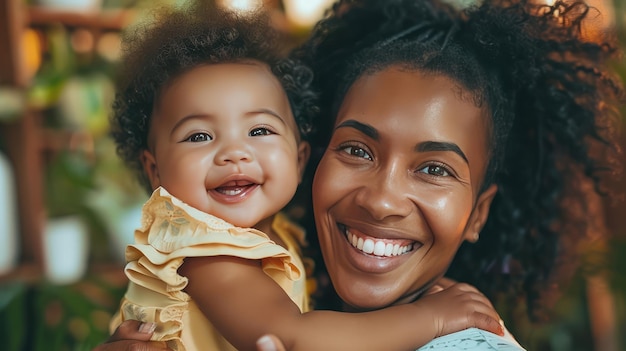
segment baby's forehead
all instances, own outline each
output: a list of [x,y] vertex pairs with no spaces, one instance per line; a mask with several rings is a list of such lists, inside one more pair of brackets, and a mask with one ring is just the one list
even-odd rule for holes
[[[174,109],[192,109],[196,105],[211,109],[218,109],[222,106],[230,104],[244,108],[263,110],[273,110],[286,120],[293,119],[288,98],[283,86],[267,65],[260,62],[236,62],[214,63],[198,65],[177,75],[164,85],[155,101],[155,110],[168,105]],[[192,106],[180,106],[181,101],[191,102]]]
[[[214,73],[207,76],[219,87],[218,94],[221,90],[228,91],[238,99],[242,105],[247,104],[253,110],[259,112],[264,111],[275,116],[291,129],[296,136],[300,135],[298,124],[292,109],[292,104],[285,87],[285,83],[277,73],[282,71],[272,69],[269,63],[254,59],[246,59],[232,62],[214,63],[206,66]],[[190,75],[195,74],[191,71]]]

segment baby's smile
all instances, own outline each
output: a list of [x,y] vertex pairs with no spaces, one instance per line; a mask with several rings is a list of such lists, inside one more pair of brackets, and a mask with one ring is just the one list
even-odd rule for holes
[[245,191],[250,190],[260,184],[245,180],[237,180],[235,181],[230,181],[226,183],[215,188],[215,191],[228,196],[234,196],[239,195]]

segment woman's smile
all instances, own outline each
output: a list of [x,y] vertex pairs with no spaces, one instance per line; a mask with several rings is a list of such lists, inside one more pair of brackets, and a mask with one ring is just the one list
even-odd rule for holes
[[344,233],[345,237],[352,246],[363,253],[368,255],[372,255],[378,257],[393,257],[401,255],[411,251],[421,245],[417,242],[413,240],[401,239],[385,239],[365,234],[364,232],[354,228],[349,228],[342,224],[338,224],[339,230]]
[[[335,243],[340,245],[344,251],[346,259],[350,261],[352,266],[363,273],[372,274],[380,274],[389,272],[395,269],[408,260],[411,255],[417,253],[422,244],[417,241],[408,239],[384,239],[363,233],[366,232],[371,233],[375,230],[368,230],[364,229],[360,230],[340,224],[337,224],[338,233],[335,237]],[[377,235],[382,236],[383,229],[377,228],[375,231]]]

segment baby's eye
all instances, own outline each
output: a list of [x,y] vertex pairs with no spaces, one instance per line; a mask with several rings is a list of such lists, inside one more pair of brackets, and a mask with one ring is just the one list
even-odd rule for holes
[[254,128],[254,129],[250,131],[249,136],[263,136],[268,135],[275,134],[274,132],[267,128],[263,127],[258,127],[260,128]]
[[350,145],[351,146],[345,146],[341,148],[342,151],[347,153],[352,156],[362,158],[369,160],[373,160],[371,156],[364,148]]
[[186,139],[183,141],[196,142],[203,142],[212,140],[212,136],[207,133],[194,133]]
[[418,172],[425,173],[429,175],[436,176],[444,177],[449,176],[451,175],[447,168],[441,165],[435,165],[429,165],[422,168],[418,170]]

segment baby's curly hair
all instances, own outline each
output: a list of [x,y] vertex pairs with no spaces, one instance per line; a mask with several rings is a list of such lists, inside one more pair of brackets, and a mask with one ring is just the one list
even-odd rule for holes
[[337,110],[350,86],[362,75],[374,73],[393,65],[449,77],[463,87],[471,96],[476,105],[486,107],[491,116],[490,139],[491,160],[482,187],[495,183],[499,189],[491,206],[491,213],[477,243],[462,246],[447,273],[453,278],[473,284],[493,299],[503,293],[527,298],[530,317],[539,317],[543,305],[540,292],[556,281],[558,260],[568,255],[578,259],[575,247],[587,237],[592,220],[585,216],[589,205],[583,190],[585,182],[593,185],[589,191],[603,195],[601,177],[613,170],[619,170],[621,156],[615,133],[620,118],[618,106],[624,104],[624,92],[620,80],[611,74],[609,63],[620,54],[612,38],[590,40],[584,37],[580,27],[592,11],[583,1],[557,1],[551,6],[538,6],[527,0],[485,0],[476,6],[457,8],[442,0],[341,0],[314,29],[311,38],[292,54],[312,66],[315,76],[314,81],[320,92],[321,116],[326,118],[317,122],[319,132],[316,138],[322,148],[328,143]]
[[143,150],[147,149],[147,137],[154,105],[164,87],[175,78],[192,69],[202,65],[254,60],[267,64],[285,89],[302,138],[306,140],[312,129],[312,116],[317,113],[316,96],[311,88],[312,72],[306,65],[294,59],[283,57],[279,33],[271,26],[268,15],[262,12],[242,15],[222,9],[207,1],[199,1],[180,8],[164,7],[156,9],[151,22],[142,22],[124,34],[121,62],[117,72],[116,93],[112,108],[113,112],[110,119],[111,135],[116,144],[118,154],[131,169],[137,172],[141,185],[151,192],[150,185],[141,165],[140,156]]

